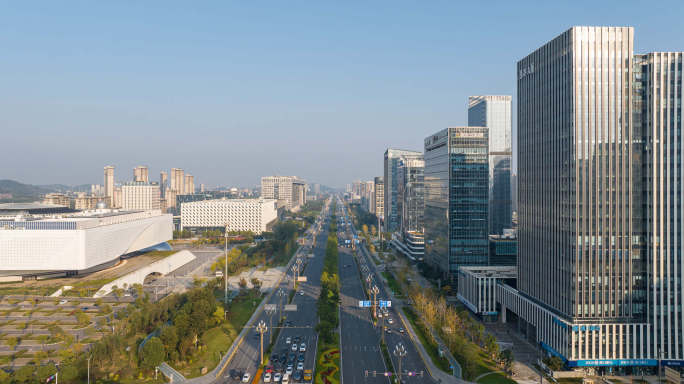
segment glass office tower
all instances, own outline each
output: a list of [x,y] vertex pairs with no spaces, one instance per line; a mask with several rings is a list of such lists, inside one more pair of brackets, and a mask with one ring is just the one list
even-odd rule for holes
[[511,228],[512,223],[511,172],[512,149],[511,136],[512,117],[511,112],[511,96],[505,95],[486,95],[484,96],[470,96],[468,102],[468,125],[487,127],[489,131],[489,226],[490,234],[501,235],[506,228]]
[[422,260],[424,257],[424,169],[425,163],[421,154],[420,158],[412,157],[401,157],[398,170],[398,202],[401,219],[400,226],[400,234],[399,239],[403,246],[401,251],[406,253],[412,260]]
[[425,260],[440,270],[450,280],[456,280],[459,266],[487,265],[488,254],[488,162],[489,144],[487,127],[452,127],[438,132],[425,139],[424,148],[425,169],[424,174],[425,208],[424,216],[425,228]]
[[398,168],[399,162],[402,157],[409,158],[423,158],[421,152],[388,148],[384,154],[384,224],[383,231],[388,232],[394,232],[399,230],[401,218],[400,217],[401,213],[398,207]]

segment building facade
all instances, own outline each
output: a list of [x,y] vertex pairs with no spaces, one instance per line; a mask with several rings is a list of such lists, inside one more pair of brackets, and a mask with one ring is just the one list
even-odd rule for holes
[[400,212],[398,206],[398,190],[399,186],[398,181],[398,167],[401,158],[410,159],[414,158],[418,159],[423,157],[421,152],[388,148],[384,154],[384,194],[384,226],[383,230],[386,232],[392,232],[400,230]]
[[122,192],[122,199],[121,208],[124,210],[160,210],[160,192],[159,185],[156,183],[139,182],[136,181],[127,183],[121,186]]
[[488,142],[488,130],[484,127],[450,127],[425,138],[424,203],[425,260],[443,273],[444,277],[454,281],[461,266],[473,266],[486,265],[488,261]]
[[373,212],[378,219],[378,234],[382,231],[383,226],[381,221],[384,220],[384,177],[374,177],[374,191],[375,189],[373,204]]
[[633,53],[634,30],[630,27],[573,27],[518,62],[518,278],[515,288],[504,283],[498,286],[503,318],[514,319],[528,338],[538,343],[550,354],[560,356],[570,367],[596,367],[608,371],[638,372],[645,367],[656,367],[661,359],[664,365],[683,366],[684,361],[681,277],[684,266],[681,261],[682,213],[682,140],[681,135],[682,53],[662,52],[639,55]]
[[68,215],[64,215],[60,218],[44,217],[32,217],[31,220],[0,218],[0,275],[36,275],[59,271],[75,274],[94,270],[108,266],[117,261],[120,256],[141,250],[167,241],[172,238],[172,217],[157,211],[135,212],[115,212],[106,210],[94,212],[85,212]]
[[62,193],[49,193],[44,196],[43,204],[54,205],[58,205],[66,207],[71,207],[71,199],[66,195]]
[[422,156],[418,157],[410,156],[412,157],[402,157],[399,162],[398,169],[398,190],[397,199],[398,209],[400,213],[400,226],[398,234],[396,237],[398,250],[399,250],[413,260],[423,260],[424,256],[424,173],[425,163]]
[[511,193],[511,167],[512,155],[511,132],[512,121],[511,106],[511,96],[505,95],[488,95],[484,96],[470,96],[468,102],[468,125],[487,127],[489,132],[489,233],[499,235],[503,233],[503,229],[511,227],[512,204]]
[[149,181],[149,171],[148,167],[144,166],[138,166],[134,168],[134,170],[133,181],[137,182],[141,182],[148,183]]
[[277,201],[273,199],[217,199],[213,200],[200,201],[183,203],[181,207],[181,229],[226,229],[230,231],[250,231],[259,234],[270,229],[277,218]]
[[114,202],[114,190],[115,186],[114,175],[114,166],[105,166],[104,169],[104,191],[108,206],[113,206]]
[[288,210],[298,210],[306,201],[306,183],[302,180],[295,176],[268,176],[261,179],[261,197],[265,199],[274,199],[278,201],[278,207],[283,207]]

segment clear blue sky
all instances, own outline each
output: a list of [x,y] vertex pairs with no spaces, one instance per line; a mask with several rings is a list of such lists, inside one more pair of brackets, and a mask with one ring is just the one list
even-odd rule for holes
[[295,174],[312,181],[334,186],[382,174],[382,155],[387,146],[421,150],[423,138],[447,126],[466,123],[466,99],[469,94],[515,94],[515,62],[572,25],[634,25],[637,52],[684,50],[684,1],[621,1],[571,1],[566,6],[557,1],[220,1],[212,2],[134,1],[65,2],[49,1],[3,1],[0,6],[0,119],[2,158],[0,177],[36,184],[60,183],[73,184],[102,182],[102,167],[110,163],[117,166],[116,180],[130,179],[133,165],[148,165],[156,180],[159,170],[180,167],[195,175],[196,184],[254,186],[263,174]]

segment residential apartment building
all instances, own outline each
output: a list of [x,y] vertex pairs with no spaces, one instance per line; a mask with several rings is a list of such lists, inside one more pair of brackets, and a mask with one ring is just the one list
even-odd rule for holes
[[146,183],[149,182],[149,172],[148,167],[144,166],[138,166],[134,168],[134,176],[133,181]]
[[230,231],[251,231],[257,234],[268,231],[277,218],[277,201],[273,199],[217,199],[182,203],[181,208],[181,229],[226,229]]
[[71,199],[67,195],[60,193],[49,193],[44,196],[43,204],[54,205],[58,205],[66,207],[71,207]]
[[107,199],[107,203],[109,207],[113,206],[114,202],[114,189],[115,185],[114,176],[114,166],[104,166],[104,194]]
[[121,208],[124,210],[160,210],[160,191],[158,183],[149,183],[138,181],[133,182],[126,183],[121,187],[122,193],[122,199]]
[[385,197],[384,188],[384,177],[374,177],[374,191],[375,189],[373,204],[372,203],[373,212],[378,219],[378,232],[382,232],[382,220],[384,220],[384,195]]
[[484,127],[450,127],[427,137],[424,142],[425,153],[424,184],[424,207],[425,261],[439,269],[447,279],[456,281],[458,271],[461,266],[479,266],[487,264],[489,248],[488,237],[488,166],[489,148],[488,129]]
[[511,106],[511,95],[487,95],[485,96],[470,96],[468,102],[468,126],[475,126],[488,127],[489,133],[489,233],[499,235],[503,233],[503,229],[511,228],[512,203],[511,192],[511,167],[512,155],[511,132],[512,121]]

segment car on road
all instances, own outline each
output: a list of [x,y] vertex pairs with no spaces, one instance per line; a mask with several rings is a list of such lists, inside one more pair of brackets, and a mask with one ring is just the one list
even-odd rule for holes
[[304,295],[304,291],[302,290],[300,290],[299,293],[300,296],[303,296]]
[[291,341],[291,337],[287,337],[286,340],[286,344],[290,344],[292,340]]
[[303,370],[303,362],[298,362],[297,367],[297,369],[298,371]]
[[282,374],[279,372],[278,372],[274,374],[273,381],[276,383],[280,382],[282,377]]
[[249,372],[245,372],[242,378],[242,382],[244,383],[248,383],[250,381],[251,377],[250,373]]
[[389,324],[393,324],[393,319],[392,318],[388,318],[388,320],[387,320]]
[[302,362],[305,360],[305,356],[302,352],[302,354],[299,354],[297,361]]
[[263,382],[266,383],[270,383],[271,381],[271,374],[270,372],[266,372],[263,377]]
[[299,347],[299,352],[306,352],[306,345],[305,343],[301,343]]
[[286,373],[287,374],[283,375],[282,380],[282,384],[288,384],[289,382],[289,377],[290,375]]
[[308,369],[306,370],[304,370],[303,379],[305,381],[311,381],[312,379],[312,370]]
[[292,366],[288,366],[285,372],[286,375],[288,375],[292,374],[293,370],[293,367]]
[[235,380],[240,380],[242,376],[242,373],[239,371],[235,369],[231,369],[229,372],[230,379],[231,378]]
[[59,303],[59,305],[64,305],[68,303],[68,300],[60,300]]
[[389,328],[387,328],[386,331],[386,333],[390,334],[391,333],[391,329]]
[[291,363],[295,361],[296,357],[296,354],[292,352],[288,355],[287,362]]
[[404,328],[400,328],[399,331],[399,332],[403,334],[405,332]]
[[298,345],[296,343],[292,343],[291,350],[295,352],[298,350]]
[[293,380],[298,382],[302,380],[302,371],[298,370],[299,371],[294,372],[293,376]]
[[301,337],[300,336],[296,336],[293,338],[293,342],[298,343],[301,341]]

